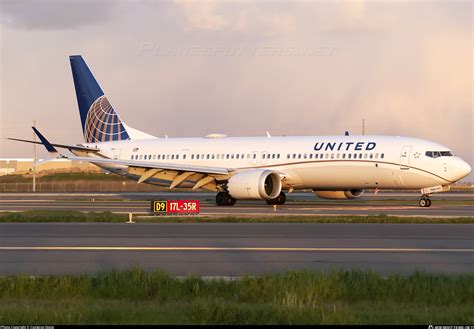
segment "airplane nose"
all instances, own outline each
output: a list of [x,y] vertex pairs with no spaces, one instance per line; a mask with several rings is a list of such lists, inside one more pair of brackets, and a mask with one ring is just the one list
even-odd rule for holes
[[456,178],[455,179],[456,181],[461,179],[465,177],[470,174],[472,169],[470,165],[462,159],[458,158],[456,162],[454,167],[455,173]]

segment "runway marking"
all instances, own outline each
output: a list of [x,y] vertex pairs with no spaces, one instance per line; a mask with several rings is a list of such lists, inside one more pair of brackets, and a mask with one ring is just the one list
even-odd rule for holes
[[464,252],[473,253],[474,249],[447,249],[411,248],[333,248],[289,247],[130,247],[104,246],[105,247],[92,246],[15,246],[10,247],[0,247],[0,251],[254,251],[277,252],[287,252],[291,251],[298,252],[337,252],[341,251],[360,252],[407,252],[411,253],[424,252]]

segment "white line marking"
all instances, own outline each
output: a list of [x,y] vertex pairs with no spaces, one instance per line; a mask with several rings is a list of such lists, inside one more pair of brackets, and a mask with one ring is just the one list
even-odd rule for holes
[[121,247],[103,246],[105,247],[93,246],[15,246],[10,247],[0,247],[0,251],[257,251],[280,252],[292,251],[303,252],[316,252],[314,251],[327,252],[347,251],[356,252],[414,252],[474,252],[474,249],[439,249],[419,248],[415,249],[405,248],[330,248],[278,247],[129,247],[125,246]]

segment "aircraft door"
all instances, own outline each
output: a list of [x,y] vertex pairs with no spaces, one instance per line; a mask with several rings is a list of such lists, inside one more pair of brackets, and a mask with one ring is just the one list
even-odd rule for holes
[[265,151],[261,153],[261,159],[260,161],[262,165],[266,164],[267,160],[268,153]]
[[253,151],[251,157],[251,165],[257,165],[258,157],[258,153],[257,151]]
[[411,150],[412,146],[410,145],[406,145],[402,147],[402,148],[400,156],[400,169],[405,170],[409,170],[410,158]]
[[114,148],[113,151],[113,159],[120,159],[121,151],[122,150],[118,148]]

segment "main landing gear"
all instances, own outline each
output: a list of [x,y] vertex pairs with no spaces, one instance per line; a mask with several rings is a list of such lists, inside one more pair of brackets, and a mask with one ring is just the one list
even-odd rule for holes
[[431,205],[431,200],[426,196],[422,196],[419,201],[419,206],[422,207],[430,207]]
[[281,192],[278,197],[277,197],[273,199],[266,200],[267,204],[272,205],[283,205],[286,201],[286,196],[284,192]]
[[231,195],[227,192],[218,192],[216,196],[216,202],[217,206],[232,206],[236,203],[236,199],[231,197]]

